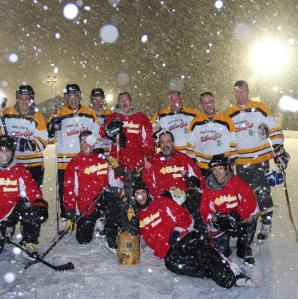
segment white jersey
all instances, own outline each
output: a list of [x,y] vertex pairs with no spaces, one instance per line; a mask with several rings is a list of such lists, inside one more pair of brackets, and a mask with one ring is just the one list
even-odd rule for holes
[[65,106],[57,110],[57,116],[61,118],[62,122],[62,126],[61,130],[57,130],[55,134],[56,149],[58,164],[58,169],[65,169],[69,161],[80,152],[79,134],[83,131],[90,130],[97,138],[99,135],[99,127],[96,116],[96,113],[90,109],[82,106],[75,112],[67,106]]
[[196,158],[199,167],[202,168],[207,169],[210,161],[213,155],[220,154],[226,154],[231,158],[235,158],[237,154],[237,145],[235,127],[232,119],[225,115],[224,114],[216,113],[214,117],[210,119],[205,115],[201,115],[195,118],[191,123],[189,127],[189,143],[190,151],[193,152],[193,157]]
[[236,161],[236,164],[257,164],[272,158],[272,150],[268,139],[261,127],[262,124],[269,128],[269,137],[273,145],[278,144],[283,144],[284,137],[281,128],[277,125],[270,109],[265,104],[249,100],[242,109],[238,104],[233,106],[227,111],[227,115],[231,117],[235,125],[238,144],[238,153]]
[[178,112],[173,112],[169,107],[161,109],[158,113],[157,111],[152,118],[152,123],[155,132],[158,127],[165,131],[169,131],[173,134],[175,143],[174,142],[175,149],[186,154],[187,150],[188,137],[187,137],[189,125],[194,118],[200,115],[200,112],[195,109],[188,107],[184,107]]

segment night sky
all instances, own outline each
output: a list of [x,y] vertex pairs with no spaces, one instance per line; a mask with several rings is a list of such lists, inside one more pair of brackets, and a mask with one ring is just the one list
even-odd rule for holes
[[[23,82],[31,84],[35,88],[37,102],[44,101],[51,96],[50,84],[46,82],[47,76],[54,75],[58,78],[53,87],[53,95],[62,95],[65,84],[72,82],[80,85],[83,92],[83,101],[87,104],[91,88],[98,86],[115,96],[125,90],[131,93],[133,98],[142,109],[150,115],[157,106],[156,102],[165,103],[169,89],[177,88],[182,90],[185,102],[198,108],[198,96],[202,91],[209,90],[215,94],[218,109],[222,110],[233,101],[233,83],[239,79],[247,80],[253,97],[259,96],[261,100],[270,104],[278,113],[276,104],[282,95],[289,95],[298,99],[298,62],[297,58],[298,36],[298,1],[225,1],[222,8],[216,8],[215,1],[186,0],[182,1],[134,0],[122,0],[72,1],[79,9],[78,15],[72,21],[63,16],[64,5],[71,1],[7,0],[0,0],[0,18],[1,22],[0,31],[0,91],[9,98],[9,105],[15,101],[15,89]],[[277,74],[264,74],[251,66],[250,51],[254,44],[268,38],[276,39],[284,46],[288,59],[286,65]],[[118,30],[119,36],[114,43],[103,43],[98,32],[106,24],[113,24]],[[17,62],[11,62],[9,58],[12,53],[17,55]],[[275,60],[283,59],[283,54]]]

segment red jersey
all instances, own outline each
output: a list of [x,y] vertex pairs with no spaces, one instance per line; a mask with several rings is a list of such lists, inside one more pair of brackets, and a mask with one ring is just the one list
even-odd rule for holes
[[[109,177],[109,166],[105,159],[105,157],[101,154],[94,152],[90,157],[80,153],[69,162],[65,171],[64,182],[64,202],[66,211],[75,210],[77,206],[79,211],[81,214],[89,204],[94,200],[96,196],[100,194],[108,184]],[[85,215],[89,215],[96,209],[96,203]]]
[[161,153],[156,154],[155,156],[146,163],[146,166],[142,176],[143,180],[147,186],[150,193],[155,197],[160,195],[174,186],[179,188],[183,190],[183,191],[187,191],[188,189],[184,176],[195,176],[199,178],[201,183],[200,188],[204,188],[205,182],[200,170],[195,164],[192,159],[185,154],[180,152],[174,151],[172,155],[168,157],[165,156]]
[[[139,168],[144,166],[145,157],[151,157],[154,153],[154,148],[155,146],[152,129],[152,125],[148,118],[144,113],[140,112],[132,112],[129,114],[122,114],[119,108],[117,111],[107,117],[104,124],[104,127],[112,121],[116,119],[120,119],[124,123],[123,131],[127,138],[126,144],[126,148],[120,148],[119,157],[123,168],[128,171],[133,172],[135,168]],[[111,156],[117,157],[116,151],[116,147],[112,146]],[[100,133],[101,136],[104,137],[104,129],[102,126]]]
[[179,205],[171,199],[161,196],[159,200],[153,200],[145,210],[139,210],[138,216],[140,223],[140,232],[148,246],[154,250],[154,255],[164,259],[170,247],[168,241],[174,229],[179,228],[181,238],[190,231],[192,230],[193,221],[191,216],[187,209]]
[[228,213],[234,210],[240,215],[241,219],[247,218],[251,216],[256,212],[257,208],[257,203],[255,195],[251,187],[241,179],[237,176],[233,175],[226,185],[220,190],[215,190],[208,187],[208,183],[209,177],[207,180],[207,184],[206,188],[203,193],[201,201],[200,210],[201,215],[205,223],[209,225],[212,214],[219,212]]
[[31,174],[23,165],[13,162],[11,166],[4,169],[0,169],[0,221],[1,221],[8,217],[13,210],[17,203],[21,201],[21,197],[26,197],[29,201],[31,203],[38,199],[42,199],[43,197],[39,187],[33,179]]

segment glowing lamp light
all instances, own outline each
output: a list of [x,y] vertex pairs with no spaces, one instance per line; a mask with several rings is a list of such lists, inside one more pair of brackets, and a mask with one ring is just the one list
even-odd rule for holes
[[113,100],[113,95],[111,94],[107,94],[105,98],[105,100],[108,102],[106,103],[111,103]]
[[264,74],[274,74],[280,72],[286,65],[288,61],[288,54],[285,46],[279,42],[275,40],[268,39],[258,43],[253,47],[250,54],[251,62],[251,66],[255,69]]

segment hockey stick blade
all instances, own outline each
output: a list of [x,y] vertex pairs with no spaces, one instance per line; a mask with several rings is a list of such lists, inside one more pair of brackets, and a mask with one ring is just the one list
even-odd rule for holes
[[7,239],[7,243],[9,243],[13,245],[21,250],[25,253],[31,258],[32,258],[37,261],[52,269],[56,271],[64,271],[73,270],[74,268],[74,266],[72,262],[69,262],[65,264],[59,265],[54,265],[46,261],[38,255],[33,254],[20,245],[16,243],[9,239]]

